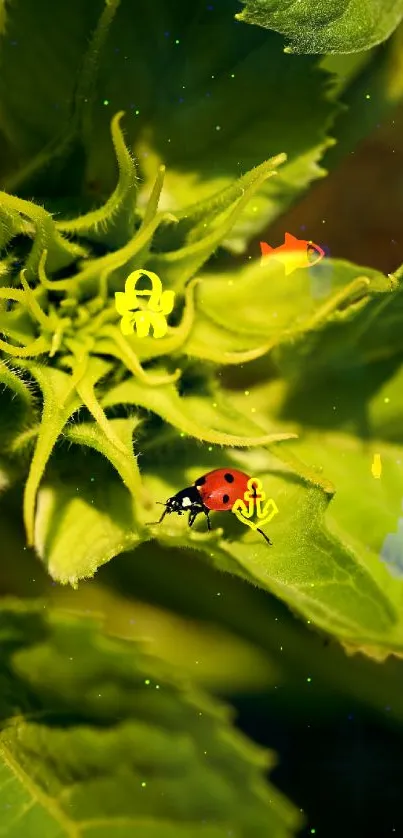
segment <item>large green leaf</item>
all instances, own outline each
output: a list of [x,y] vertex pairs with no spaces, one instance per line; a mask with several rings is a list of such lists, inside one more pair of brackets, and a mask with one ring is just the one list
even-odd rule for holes
[[397,27],[403,17],[403,2],[399,0],[329,0],[325,4],[312,0],[246,0],[241,0],[245,5],[244,11],[236,16],[239,20],[272,29],[285,35],[292,43],[287,52],[306,53],[349,53],[369,49],[387,39]]
[[[178,666],[199,683],[224,695],[233,694],[232,690],[265,683],[268,674],[274,677],[273,700],[277,694],[281,705],[289,698],[295,717],[304,716],[307,700],[311,703],[314,696],[318,713],[331,717],[339,703],[354,700],[377,711],[384,718],[385,706],[390,705],[390,716],[398,720],[403,719],[403,699],[401,695],[401,662],[391,659],[383,664],[381,679],[378,665],[362,655],[346,656],[337,643],[324,644],[322,634],[313,631],[310,621],[296,620],[278,600],[229,573],[218,576],[215,568],[203,560],[203,554],[183,549],[168,549],[151,542],[111,563],[98,574],[96,579],[79,587],[78,591],[52,584],[46,574],[36,567],[30,550],[26,550],[18,516],[13,514],[10,497],[4,499],[0,513],[4,552],[14,557],[13,564],[0,568],[0,585],[22,596],[38,596],[46,591],[57,605],[76,612],[101,614],[111,632],[127,639],[145,638],[155,652],[172,666]],[[236,650],[234,634],[253,643],[255,654],[239,647],[239,664],[236,672]],[[232,639],[226,647],[221,644],[223,626],[230,630]],[[202,468],[209,468],[216,454],[212,453],[201,462]],[[145,602],[158,603],[162,609],[147,606]],[[191,458],[196,459],[197,451],[191,450]],[[117,600],[114,594],[117,589],[121,594]],[[307,672],[314,683],[307,683]],[[136,600],[140,594],[143,602]]]
[[[310,269],[302,268],[285,277],[282,264],[270,259],[266,265],[256,261],[231,273],[231,278],[225,273],[210,272],[201,276],[195,291],[196,317],[184,350],[195,357],[229,362],[234,351],[254,353],[258,356],[275,349],[274,356],[285,374],[296,376],[324,369],[338,357],[349,356],[358,346],[362,355],[372,355],[375,346],[382,345],[386,334],[388,343],[395,352],[402,345],[400,323],[401,291],[400,273],[388,278],[373,269],[360,267],[341,260],[325,259],[319,266]],[[311,294],[313,277],[321,293],[315,299]]]
[[[278,469],[278,465],[268,453],[257,452],[255,457],[233,453],[230,458],[233,466],[248,468],[261,479],[267,495],[275,500],[280,513],[264,529],[274,543],[269,548],[259,534],[245,527],[229,513],[213,514],[214,530],[209,534],[200,523],[189,530],[181,518],[171,516],[153,530],[154,536],[162,543],[201,550],[218,569],[235,573],[278,596],[303,618],[354,647],[372,647],[378,653],[403,652],[403,622],[400,615],[403,598],[403,583],[392,578],[379,557],[383,536],[397,528],[401,499],[395,490],[400,480],[401,466],[392,466],[396,454],[383,445],[378,447],[389,473],[386,488],[387,495],[394,498],[393,506],[386,505],[384,515],[380,510],[382,483],[374,480],[370,470],[372,457],[359,441],[345,435],[333,438],[317,432],[300,443],[289,443],[299,458],[322,467],[326,476],[332,478],[340,491],[332,501],[329,493],[290,472]],[[153,497],[164,500],[208,470],[201,460],[191,465],[165,467],[153,451],[153,469],[144,477]],[[228,465],[228,459],[215,453],[209,468]],[[371,497],[376,516],[371,511]],[[374,524],[369,528],[369,518]]]
[[90,622],[54,615],[44,616],[42,603],[29,609],[11,605],[0,611],[1,672],[0,797],[3,833],[14,838],[69,836],[167,838],[226,838],[230,830],[236,838],[259,838],[263,833],[278,838],[290,838],[300,821],[293,807],[272,787],[263,783],[262,770],[272,760],[230,728],[226,709],[167,674],[162,663],[145,655],[137,644],[107,639]]
[[[401,356],[360,366],[352,355],[327,374],[326,386],[323,380],[306,382],[304,387],[281,381],[251,385],[248,393],[226,393],[239,412],[253,404],[255,420],[263,430],[276,420],[285,427],[300,434],[298,444],[289,443],[286,450],[317,469],[332,482],[336,492],[330,503],[320,489],[314,490],[317,521],[314,525],[312,512],[294,528],[298,546],[286,548],[282,560],[280,555],[288,537],[275,540],[282,586],[280,591],[272,555],[260,559],[264,578],[260,576],[260,584],[273,590],[312,622],[345,641],[352,648],[361,648],[378,658],[391,653],[403,654],[402,581],[403,555],[400,536],[402,509],[401,477],[403,464],[402,435],[403,408],[402,367]],[[382,467],[381,479],[374,478],[371,469],[375,453],[380,455]],[[242,571],[251,564],[236,543],[232,553],[241,555]],[[270,535],[274,538],[280,519],[279,514],[270,525]],[[255,452],[256,469],[264,469],[264,457]],[[288,503],[285,512],[287,525],[291,524],[293,512]],[[308,532],[309,545],[304,556],[304,543]],[[275,492],[272,475],[268,484]],[[295,491],[294,480],[288,490]],[[320,532],[313,533],[318,523]]]
[[[131,592],[135,590],[135,585],[128,585],[123,596],[101,582],[99,576],[92,582],[74,589],[52,585],[52,603],[70,612],[95,614],[97,618],[101,615],[108,633],[129,640],[137,640],[143,642],[151,652],[191,679],[193,683],[222,695],[230,695],[275,688],[281,681],[280,666],[274,663],[269,655],[219,625],[188,618],[166,608],[161,608],[131,596]],[[128,558],[134,559],[137,566],[144,561],[144,548],[142,555],[129,554]],[[172,553],[169,558],[169,574],[172,580],[178,579],[171,565]],[[157,552],[153,543],[153,556]]]
[[[162,196],[162,208],[174,210],[207,198],[232,183],[239,175],[284,150],[289,160],[276,182],[264,184],[250,207],[245,209],[227,243],[237,250],[244,249],[246,239],[284,211],[311,182],[324,174],[319,161],[331,141],[327,136],[329,124],[337,110],[329,91],[330,76],[310,56],[291,59],[282,52],[282,39],[273,33],[242,25],[234,20],[235,0],[225,0],[210,10],[202,0],[189,7],[184,0],[159,1],[151,16],[143,5],[134,14],[130,0],[122,0],[110,30],[109,41],[100,54],[99,84],[95,85],[95,61],[87,57],[87,92],[74,107],[80,109],[80,119],[71,120],[76,75],[102,7],[100,0],[88,0],[84,8],[80,0],[64,1],[56,5],[49,0],[15,0],[10,4],[7,35],[1,42],[0,62],[14,80],[12,93],[9,85],[0,82],[0,102],[10,143],[18,148],[27,165],[25,182],[23,168],[6,186],[34,194],[71,194],[73,175],[78,189],[83,181],[85,159],[71,158],[70,169],[60,172],[60,156],[66,158],[65,138],[74,123],[79,147],[88,154],[87,189],[109,194],[115,184],[115,162],[110,143],[109,126],[111,115],[120,109],[127,113],[127,135],[144,177],[139,196],[140,205],[145,203],[161,161],[168,169]],[[31,175],[42,168],[47,177],[33,188]],[[42,148],[49,142],[54,144],[59,136],[59,148],[53,165],[54,148]],[[28,96],[25,81],[29,77],[36,96]],[[36,164],[31,155],[39,155]]]
[[[52,474],[39,490],[35,524],[35,548],[54,579],[64,584],[68,583],[76,586],[79,580],[93,575],[99,567],[123,551],[129,550],[152,536],[148,526],[152,508],[152,493],[141,484],[131,442],[133,427],[138,421],[133,417],[129,419],[106,419],[113,432],[123,441],[124,451],[120,452],[106,437],[97,423],[84,423],[67,426],[64,434],[71,442],[89,447],[102,454],[115,468],[132,494],[132,498],[99,457],[87,456],[84,468],[78,468],[76,462],[66,463],[56,456]],[[123,404],[140,406],[154,411],[180,431],[183,437],[187,434],[222,445],[254,446],[292,438],[292,434],[270,433],[258,435],[256,424],[225,404],[218,393],[213,404],[196,395],[182,400],[172,384],[158,387],[138,384],[133,378],[109,390],[103,401],[104,406],[110,409]],[[77,494],[77,482],[81,484]]]
[[[54,580],[61,583],[76,586],[79,580],[93,576],[99,567],[117,555],[136,546],[142,538],[149,537],[147,532],[140,534],[133,498],[106,461],[87,451],[80,463],[70,457],[65,462],[60,454],[55,456],[51,473],[39,489],[35,523],[35,548]],[[106,446],[99,429],[79,425],[66,433],[70,440],[93,448]],[[119,456],[115,453],[116,465],[125,474]],[[133,482],[133,476],[128,462],[126,469],[129,473],[127,480]],[[136,499],[140,502],[143,492],[141,488]],[[72,448],[76,455],[79,449]]]
[[[102,454],[115,468],[127,488],[112,475],[110,469],[97,457],[87,456],[82,469],[75,462],[71,468],[54,469],[52,477],[39,491],[35,527],[35,547],[53,578],[64,584],[68,582],[75,586],[78,580],[93,575],[100,566],[118,554],[138,544],[141,537],[137,520],[136,507],[144,501],[144,493],[132,447],[133,430],[138,421],[134,416],[129,419],[110,420],[111,427],[124,444],[125,453],[120,452],[106,437],[101,428],[95,423],[83,423],[68,426],[65,435],[69,441],[81,446],[86,446]],[[77,494],[77,480],[80,480],[80,493]]]
[[[21,190],[30,195],[35,193],[60,196],[60,181],[69,181],[68,193],[76,200],[82,184],[85,161],[84,139],[87,133],[91,102],[96,94],[96,74],[99,57],[113,17],[121,0],[95,0],[84,9],[78,4],[74,13],[71,5],[58,8],[59,36],[59,48],[54,51],[54,40],[47,41],[47,18],[54,8],[45,0],[40,8],[24,6],[17,1],[8,5],[5,29],[0,56],[1,67],[10,67],[15,56],[6,54],[8,45],[14,47],[22,43],[22,53],[27,59],[26,68],[33,72],[32,79],[41,100],[34,109],[26,98],[22,73],[10,97],[5,83],[2,89],[4,106],[2,120],[8,140],[19,150],[19,169],[5,179],[6,187],[11,191]],[[51,99],[55,94],[55,85],[43,84],[43,65],[31,64],[30,57],[38,48],[50,73],[50,65],[57,66],[57,88],[56,97],[60,96],[62,103]],[[39,152],[33,157],[29,157],[29,151],[35,149]],[[9,40],[13,36],[22,40]],[[90,26],[92,38],[87,31]],[[25,165],[20,166],[25,156]],[[60,39],[62,30],[65,37]]]
[[211,404],[205,398],[195,395],[182,399],[172,383],[157,388],[138,384],[134,379],[128,379],[110,390],[103,399],[103,406],[108,407],[125,404],[139,406],[151,410],[185,434],[220,445],[249,447],[267,444],[289,439],[292,434],[273,431],[264,435],[256,433],[256,427],[252,421],[245,420],[240,414],[228,407],[218,394],[214,398],[218,399]]

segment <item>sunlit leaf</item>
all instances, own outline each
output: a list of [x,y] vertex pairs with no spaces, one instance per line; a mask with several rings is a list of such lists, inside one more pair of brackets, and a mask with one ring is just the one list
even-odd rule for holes
[[272,29],[285,35],[291,43],[288,52],[305,53],[350,53],[368,49],[388,38],[399,24],[403,17],[403,4],[400,0],[389,2],[378,0],[333,0],[330,6],[317,3],[313,0],[290,0],[285,5],[279,0],[242,0],[246,8],[236,17],[240,20]]
[[55,475],[40,488],[35,521],[35,547],[53,579],[62,584],[76,585],[79,580],[93,576],[100,566],[121,553],[134,547],[140,540],[134,512],[134,501],[120,480],[112,478],[109,471],[100,464],[88,459],[84,462],[93,466],[93,473],[79,471],[80,481],[79,493],[77,489],[77,468],[71,470],[61,478]]
[[[180,517],[171,516],[152,532],[164,545],[171,543],[200,549],[219,569],[236,573],[279,597],[302,616],[331,634],[358,646],[365,642],[389,650],[403,648],[403,626],[400,622],[401,601],[403,596],[403,583],[394,583],[376,555],[361,551],[356,536],[334,524],[332,513],[336,503],[319,488],[307,486],[293,475],[280,470],[274,460],[267,453],[264,458],[272,466],[253,473],[261,479],[267,497],[275,499],[279,514],[263,528],[274,544],[270,548],[259,534],[245,527],[230,513],[213,514],[213,532],[203,531],[203,522],[189,529]],[[191,468],[166,470],[159,462],[158,476],[154,473],[145,481],[153,495],[162,499],[172,496],[179,487],[190,485],[202,471],[197,464]],[[361,518],[367,544],[372,538],[368,530],[368,488],[373,480],[368,462],[367,467],[368,476],[362,498],[365,515]],[[342,456],[339,447],[334,454],[334,462],[339,464],[337,475],[342,470],[346,474],[357,473],[358,459],[352,459],[349,468],[348,455]],[[324,463],[325,457],[318,457],[313,446],[298,444],[297,454],[309,462]],[[357,518],[357,506],[345,492],[341,504],[351,519]],[[354,496],[357,490],[355,483],[350,487]],[[217,467],[224,465],[215,455]],[[332,470],[326,469],[326,475],[333,477]]]
[[[228,409],[223,403],[218,406],[218,402],[211,405],[204,399],[199,397],[181,398],[173,385],[164,385],[158,388],[141,386],[133,379],[126,381],[110,390],[103,400],[104,407],[122,404],[132,404],[151,410],[184,433],[216,444],[246,447],[256,445],[261,445],[287,439],[292,435],[273,432],[272,434],[251,434],[252,422],[243,421],[243,417]],[[244,436],[238,432],[242,426],[248,426]],[[230,427],[234,429],[233,434],[225,430]],[[205,425],[199,422],[199,418],[205,419]]]

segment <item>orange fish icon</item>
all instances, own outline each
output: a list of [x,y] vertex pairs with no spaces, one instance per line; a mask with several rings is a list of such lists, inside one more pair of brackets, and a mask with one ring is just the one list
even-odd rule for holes
[[326,255],[323,249],[311,241],[299,240],[291,234],[286,232],[284,245],[274,248],[264,242],[260,242],[262,258],[262,265],[264,261],[264,257],[271,257],[283,263],[286,276],[299,268],[306,268],[316,264]]

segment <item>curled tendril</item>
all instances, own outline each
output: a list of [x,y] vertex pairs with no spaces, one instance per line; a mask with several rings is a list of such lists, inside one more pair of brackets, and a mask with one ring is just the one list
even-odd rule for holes
[[0,349],[13,356],[23,358],[34,357],[49,351],[49,342],[44,336],[40,336],[31,343],[23,347],[18,347],[8,343],[0,339]]

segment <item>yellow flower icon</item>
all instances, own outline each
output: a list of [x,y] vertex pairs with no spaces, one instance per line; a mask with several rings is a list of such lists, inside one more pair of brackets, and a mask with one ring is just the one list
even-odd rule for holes
[[[172,290],[162,291],[162,284],[160,278],[153,272],[141,269],[131,273],[125,282],[125,292],[115,292],[115,304],[117,312],[123,317],[120,324],[122,334],[127,335],[132,334],[136,328],[137,336],[141,338],[148,336],[151,325],[153,329],[153,337],[160,338],[166,334],[168,327],[166,316],[173,310],[175,294]],[[151,289],[137,290],[136,285],[142,276],[147,276],[151,281]],[[145,309],[137,297],[150,297]]]

